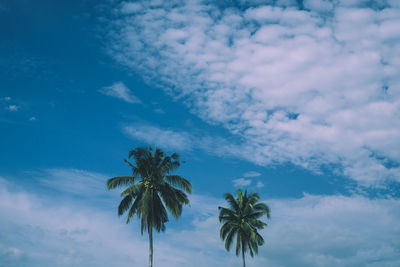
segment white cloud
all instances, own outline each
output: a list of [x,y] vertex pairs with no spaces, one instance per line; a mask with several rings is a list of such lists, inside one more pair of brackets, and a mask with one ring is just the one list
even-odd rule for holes
[[[299,199],[269,199],[261,201],[268,204],[271,209],[271,220],[261,219],[269,224],[262,232],[266,243],[259,249],[259,255],[252,259],[247,255],[248,266],[328,266],[397,266],[400,262],[399,252],[400,238],[400,227],[395,227],[400,217],[396,210],[400,208],[400,201],[395,199],[369,199],[356,195],[348,197],[339,195],[335,196],[325,196],[305,195]],[[209,209],[208,215],[195,220],[193,224],[194,229],[174,232],[168,238],[174,239],[174,237],[185,246],[196,246],[200,250],[206,249],[213,250],[224,250],[223,242],[216,239],[220,225],[217,220],[217,211],[207,207],[215,205],[228,206],[217,199],[202,197],[202,201],[207,200],[207,204],[195,207],[199,210]],[[230,256],[230,261],[224,264],[231,266],[241,266],[241,259],[232,252],[224,252]],[[191,242],[186,236],[196,237],[197,242]]]
[[235,187],[242,187],[250,185],[252,182],[252,180],[243,178],[237,178],[239,179],[235,179],[231,181],[233,182]]
[[149,144],[156,144],[161,147],[169,149],[184,150],[191,150],[193,145],[191,137],[188,133],[184,132],[179,132],[168,129],[163,129],[155,126],[147,125],[133,125],[129,126],[124,126],[123,131],[131,137],[135,139],[143,141]]
[[162,148],[180,151],[191,151],[194,149],[199,149],[211,154],[226,157],[236,157],[246,155],[250,156],[251,150],[244,148],[231,140],[220,137],[211,136],[204,132],[194,133],[190,133],[186,131],[175,130],[167,128],[164,128],[153,125],[145,124],[133,124],[122,127],[122,131],[130,137],[148,144],[156,144]]
[[391,199],[377,199],[373,200],[358,196],[347,197],[341,196],[317,196],[305,195],[302,199],[292,200],[268,200],[272,213],[272,219],[264,233],[266,244],[262,250],[260,259],[258,259],[259,265],[286,266],[397,266],[400,262],[399,251],[400,239],[396,238],[400,235],[400,227],[394,227],[399,215],[393,213],[400,205],[399,200]]
[[140,3],[133,3],[123,2],[121,8],[121,12],[125,14],[136,13],[134,12],[140,11],[142,7],[141,7]]
[[261,176],[261,173],[259,173],[255,171],[250,171],[243,174],[244,177],[256,177]]
[[154,112],[161,114],[165,114],[165,111],[164,110],[160,108],[156,108],[155,110],[154,108]]
[[71,169],[59,168],[54,168],[50,169],[47,169],[39,173],[37,177],[40,183],[55,190],[92,198],[99,195],[106,193],[106,181],[112,177],[106,175],[94,172],[70,168]]
[[4,265],[5,266],[13,266],[18,263],[21,267],[26,259],[25,256],[26,256],[22,251],[14,247],[9,247],[5,246],[0,243],[0,263]]
[[258,181],[256,185],[258,187],[256,188],[260,188],[264,187],[264,184],[260,181]]
[[132,103],[137,104],[142,102],[136,96],[132,94],[131,90],[122,82],[116,82],[111,85],[112,86],[105,87],[99,90],[100,93],[117,98],[121,99],[129,103]]
[[29,121],[36,121],[36,117],[33,116],[29,118]]
[[333,6],[330,1],[310,0],[303,3],[308,10],[299,10],[292,6],[297,1],[278,1],[274,7],[267,4],[243,4],[243,9],[229,8],[221,9],[210,3],[205,4],[201,1],[171,2],[143,1],[127,9],[127,2],[118,9],[124,15],[115,20],[111,40],[110,52],[116,60],[141,73],[148,82],[161,87],[174,97],[185,102],[192,111],[204,120],[224,127],[244,140],[242,148],[245,152],[237,155],[261,165],[289,162],[317,172],[321,166],[330,165],[335,167],[337,172],[346,175],[364,185],[378,184],[387,179],[400,180],[399,168],[385,166],[382,159],[400,163],[400,88],[400,34],[395,30],[400,23],[400,12],[394,0],[389,5],[379,4],[376,9],[367,8],[367,1],[339,1]]
[[324,0],[305,0],[304,3],[305,8],[307,8],[317,12],[328,12],[333,10],[333,8],[334,4],[330,1]]
[[[118,220],[116,213],[109,210],[101,211],[97,208],[88,207],[87,203],[81,202],[77,204],[63,202],[54,197],[38,195],[21,191],[10,191],[1,182],[0,187],[0,210],[3,215],[0,219],[2,234],[0,238],[0,255],[7,254],[7,266],[43,266],[47,265],[56,266],[111,266],[115,264],[119,266],[128,266],[128,261],[132,264],[144,263],[146,259],[146,250],[141,242],[133,237],[129,231],[129,227],[124,224],[122,220]],[[0,257],[0,265],[5,264],[5,258]],[[22,259],[17,255],[23,255]],[[132,252],[138,253],[133,256]]]
[[[25,189],[10,189],[11,185],[0,178],[0,226],[2,230],[0,237],[0,265],[11,266],[113,266],[145,266],[148,259],[147,235],[140,237],[138,224],[135,220],[129,225],[124,224],[124,218],[118,219],[114,209],[120,200],[116,198],[109,201],[114,205],[112,209],[95,204],[90,206],[86,200],[64,201],[53,194],[44,195],[42,190],[34,191],[35,188],[19,187]],[[266,241],[254,259],[248,258],[248,266],[399,266],[400,229],[398,225],[400,204],[399,199],[370,199],[360,196],[325,196],[305,195],[299,199],[267,199],[263,201],[270,206],[272,216],[262,234]],[[219,237],[218,206],[227,206],[223,199],[197,195],[192,195],[190,207],[185,207],[182,217],[178,223],[168,222],[166,233],[155,235],[154,250],[155,266],[166,267],[174,266],[213,267],[231,266],[236,267],[241,266],[241,259],[232,252],[226,252]]]
[[[148,261],[148,235],[141,236],[139,223],[135,220],[129,225],[125,225],[125,218],[119,219],[115,211],[121,198],[115,198],[108,201],[113,204],[111,209],[97,203],[91,205],[86,201],[78,198],[74,201],[67,201],[59,198],[59,194],[43,194],[42,189],[35,193],[34,188],[30,187],[30,193],[20,189],[9,189],[17,185],[0,178],[0,211],[3,216],[0,217],[0,226],[2,230],[0,237],[0,265],[12,267],[19,266],[100,266],[145,266]],[[217,221],[214,215],[217,208],[217,203],[210,203],[215,200],[199,196],[192,196],[191,208],[185,206],[184,211],[197,218],[188,221],[193,228],[185,232],[204,239],[194,241],[184,236],[185,231],[170,229],[169,223],[165,234],[154,234],[154,265],[163,267],[176,266],[184,266],[205,267],[209,266],[222,267],[220,260],[227,260],[227,256],[219,255],[224,250],[217,251],[213,248],[205,248],[204,245],[219,246],[217,230],[214,226]],[[207,256],[200,251],[199,247],[210,252]],[[82,177],[76,177],[69,180],[78,179],[72,183],[78,183]],[[214,231],[208,232],[210,226],[214,227]],[[68,188],[65,193],[71,193]],[[186,245],[181,245],[184,239]]]
[[13,112],[18,111],[20,107],[17,105],[10,105],[6,107],[7,110]]

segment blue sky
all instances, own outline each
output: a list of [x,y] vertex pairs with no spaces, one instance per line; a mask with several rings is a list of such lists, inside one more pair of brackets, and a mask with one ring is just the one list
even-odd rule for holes
[[400,6],[397,0],[363,0],[169,1],[30,1],[6,1],[0,1],[0,227],[0,266],[144,266],[147,261],[147,236],[140,236],[137,221],[126,226],[124,217],[117,217],[118,192],[106,192],[105,181],[110,177],[129,174],[130,170],[123,160],[132,148],[153,144],[169,153],[178,152],[185,162],[177,172],[191,181],[194,189],[190,207],[186,207],[178,223],[171,218],[166,232],[155,237],[155,266],[241,266],[240,259],[225,251],[218,234],[217,207],[224,204],[222,195],[240,187],[259,194],[272,210],[272,217],[263,234],[266,240],[258,256],[248,261],[251,266],[400,266],[400,201]]

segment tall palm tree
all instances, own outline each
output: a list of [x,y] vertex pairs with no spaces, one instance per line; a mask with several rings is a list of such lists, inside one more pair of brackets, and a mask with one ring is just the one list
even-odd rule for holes
[[177,220],[181,214],[183,204],[188,204],[189,200],[185,192],[190,194],[192,190],[192,186],[190,182],[181,176],[170,174],[180,166],[179,156],[174,152],[170,157],[158,148],[154,152],[150,145],[149,148],[137,148],[129,152],[129,158],[133,158],[134,164],[125,159],[124,161],[132,168],[132,176],[120,176],[112,178],[107,181],[107,190],[119,187],[127,187],[120,194],[123,198],[118,207],[118,215],[120,216],[128,211],[127,224],[135,214],[141,219],[141,235],[146,230],[149,235],[149,266],[153,267],[153,228],[158,232],[165,231],[165,224],[168,220],[168,216],[166,208]]
[[251,257],[258,253],[258,246],[264,245],[264,240],[257,230],[263,229],[267,224],[258,219],[265,215],[269,220],[270,216],[270,209],[265,203],[258,203],[259,199],[259,195],[257,193],[247,194],[247,189],[243,195],[242,189],[237,189],[237,199],[231,193],[227,193],[223,196],[229,205],[229,208],[219,207],[220,212],[219,217],[219,221],[223,224],[220,230],[220,236],[222,240],[225,240],[225,247],[227,251],[229,251],[234,241],[236,235],[236,255],[238,256],[241,250],[243,262],[243,267],[245,267],[245,253],[249,250]]

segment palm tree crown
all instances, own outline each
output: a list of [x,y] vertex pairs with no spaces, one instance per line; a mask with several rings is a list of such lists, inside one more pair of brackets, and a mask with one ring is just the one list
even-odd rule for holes
[[143,148],[137,148],[129,152],[129,158],[133,158],[134,164],[125,159],[125,161],[132,169],[132,176],[120,176],[112,178],[107,181],[107,187],[109,190],[119,187],[127,187],[120,194],[123,198],[118,207],[118,215],[120,216],[128,211],[127,222],[128,224],[134,215],[141,219],[141,233],[147,230],[149,234],[150,247],[149,266],[152,266],[152,228],[156,229],[158,232],[165,231],[165,224],[168,220],[167,209],[177,220],[181,214],[183,204],[188,204],[189,200],[185,192],[190,194],[192,190],[191,182],[180,176],[170,174],[180,166],[179,156],[174,152],[170,157],[158,148],[154,152],[150,145],[149,149]]
[[259,195],[257,193],[247,194],[247,190],[243,195],[242,189],[237,189],[237,199],[231,193],[227,193],[223,196],[229,205],[229,208],[219,207],[220,212],[219,217],[219,221],[223,224],[220,230],[220,236],[222,240],[225,240],[225,247],[227,251],[229,251],[236,236],[236,256],[242,251],[243,266],[245,267],[245,254],[248,250],[252,257],[258,253],[258,246],[264,245],[264,239],[257,231],[264,228],[267,224],[258,219],[265,215],[269,220],[270,216],[270,209],[265,203],[258,203],[259,199]]

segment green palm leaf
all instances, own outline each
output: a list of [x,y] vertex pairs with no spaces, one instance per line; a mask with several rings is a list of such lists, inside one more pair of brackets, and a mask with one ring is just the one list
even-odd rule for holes
[[133,176],[117,176],[119,177],[115,177],[108,180],[106,185],[108,190],[114,189],[121,186],[127,186],[133,184],[135,180],[135,177]]
[[171,185],[179,188],[190,194],[192,191],[192,187],[190,182],[184,178],[180,176],[176,175],[169,175],[165,176],[166,181]]

